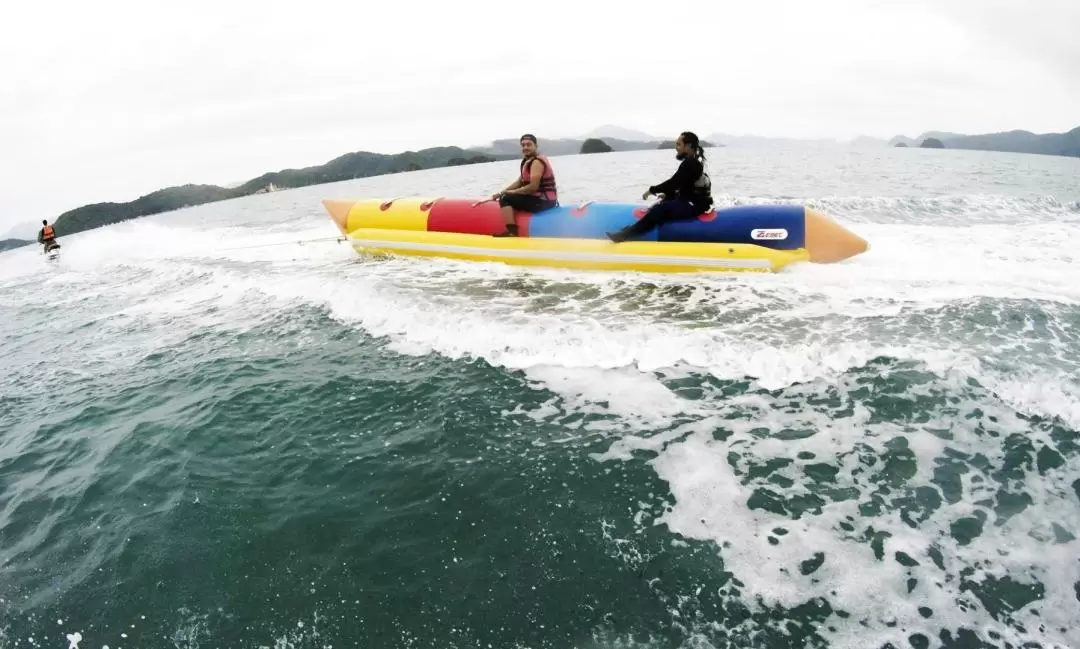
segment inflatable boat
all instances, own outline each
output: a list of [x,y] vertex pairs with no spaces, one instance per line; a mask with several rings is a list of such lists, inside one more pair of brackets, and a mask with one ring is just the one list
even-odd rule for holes
[[612,242],[605,234],[622,228],[643,216],[649,205],[589,201],[555,208],[534,214],[516,212],[519,237],[494,237],[490,235],[505,230],[497,201],[465,198],[407,197],[350,201],[322,200],[325,208],[352,246],[361,253],[435,257],[570,269],[618,270],[665,272],[775,272],[795,262],[836,263],[867,251],[868,242],[819,212],[800,205],[750,205],[716,209],[689,220],[666,223],[640,237],[619,243]]

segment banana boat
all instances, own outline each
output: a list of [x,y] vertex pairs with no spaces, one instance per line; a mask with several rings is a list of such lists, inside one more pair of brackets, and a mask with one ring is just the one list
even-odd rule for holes
[[591,201],[557,207],[534,214],[515,212],[519,237],[492,237],[505,228],[497,202],[489,200],[436,197],[405,197],[349,201],[323,200],[323,204],[335,224],[359,253],[368,253],[443,258],[568,269],[644,271],[669,273],[692,272],[776,272],[795,262],[837,263],[867,251],[869,243],[818,211],[799,205],[777,204],[749,205],[714,209],[694,219],[665,223],[640,237],[620,243],[611,242],[605,234],[622,228],[645,215],[648,205]]

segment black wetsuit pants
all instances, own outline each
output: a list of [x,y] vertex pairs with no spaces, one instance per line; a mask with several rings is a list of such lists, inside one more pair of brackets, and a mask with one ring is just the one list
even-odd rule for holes
[[503,194],[499,199],[500,208],[508,206],[516,210],[533,214],[554,208],[558,205],[557,202],[545,199],[534,195],[512,194]]
[[623,229],[618,233],[621,239],[632,238],[648,232],[666,222],[693,219],[703,212],[692,202],[679,199],[663,200],[653,205],[641,219]]

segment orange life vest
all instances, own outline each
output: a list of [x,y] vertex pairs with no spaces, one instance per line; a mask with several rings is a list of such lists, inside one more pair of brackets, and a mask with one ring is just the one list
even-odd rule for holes
[[50,239],[55,238],[55,233],[52,225],[45,225],[43,228],[43,239]]
[[521,163],[520,172],[521,181],[526,184],[531,183],[530,163],[534,160],[540,161],[544,166],[544,168],[538,189],[531,195],[555,202],[557,202],[557,189],[554,174],[551,165],[546,156],[538,155],[534,158],[528,159],[523,159]]

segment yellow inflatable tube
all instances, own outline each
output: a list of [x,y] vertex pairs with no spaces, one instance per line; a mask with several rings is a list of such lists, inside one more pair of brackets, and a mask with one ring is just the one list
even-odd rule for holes
[[515,265],[571,269],[629,271],[647,271],[669,273],[696,272],[772,272],[796,261],[807,261],[809,256],[806,250],[782,251],[744,244],[717,245],[704,243],[629,241],[617,245],[604,240],[521,237],[498,238],[485,235],[421,231],[360,228],[348,233],[349,241],[358,252],[493,262]]

